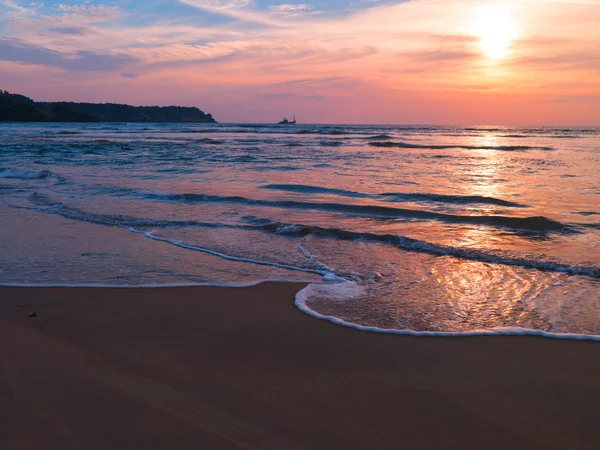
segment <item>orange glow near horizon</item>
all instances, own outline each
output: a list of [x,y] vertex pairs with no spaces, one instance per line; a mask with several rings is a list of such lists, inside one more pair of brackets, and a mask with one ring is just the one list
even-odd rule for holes
[[600,63],[598,59],[600,0],[430,0],[387,2],[360,2],[360,7],[319,12],[316,5],[295,10],[260,8],[261,1],[229,0],[226,8],[216,8],[209,0],[181,0],[192,11],[219,17],[219,21],[196,23],[201,19],[162,20],[129,26],[122,25],[132,15],[120,7],[64,9],[52,17],[30,12],[3,24],[0,16],[0,87],[43,101],[59,100],[193,106],[211,113],[220,122],[272,122],[295,112],[302,122],[332,123],[502,124],[511,125],[600,125]]

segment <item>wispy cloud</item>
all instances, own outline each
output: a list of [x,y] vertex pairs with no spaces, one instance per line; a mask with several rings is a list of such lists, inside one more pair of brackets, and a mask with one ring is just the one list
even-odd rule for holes
[[56,7],[56,9],[60,14],[57,16],[44,16],[43,19],[62,23],[69,22],[81,24],[89,24],[106,22],[117,18],[122,15],[121,11],[118,7],[114,6],[100,4],[96,5],[65,5],[61,4]]
[[132,57],[120,55],[100,54],[88,51],[81,50],[71,54],[64,53],[47,49],[39,46],[33,45],[21,40],[0,38],[0,53],[2,60],[42,66],[54,66],[69,71],[112,71],[121,68],[126,64],[135,61]]
[[218,14],[242,21],[266,25],[273,26],[282,26],[282,23],[272,19],[267,15],[255,12],[247,8],[250,0],[178,0],[180,3],[206,11],[211,13]]
[[20,13],[25,13],[29,12],[29,10],[19,5],[12,0],[0,0],[0,5],[10,10],[16,11]]
[[97,34],[97,32],[93,29],[89,27],[77,26],[57,26],[48,29],[49,32],[66,35],[79,36],[84,36],[92,34]]
[[[584,84],[591,97],[600,94],[599,30],[595,18],[600,15],[600,3],[594,1],[488,0],[511,8],[519,32],[502,60],[486,59],[471,26],[480,13],[479,3],[468,0],[428,0],[385,2],[350,2],[334,11],[332,6],[311,3],[265,2],[261,0],[175,0],[186,13],[154,12],[140,17],[128,1],[103,6],[94,0],[77,5],[57,5],[32,13],[30,9],[13,17],[0,32],[0,60],[28,67],[34,64],[74,73],[86,71],[87,77],[72,76],[72,88],[98,89],[110,80],[116,84],[110,94],[159,102],[164,98],[170,103],[192,99],[214,102],[204,107],[215,111],[235,104],[238,120],[258,119],[253,112],[259,97],[271,106],[295,104],[294,111],[301,113],[303,108],[328,121],[338,114],[341,119],[371,108],[376,116],[403,122],[406,103],[424,113],[433,111],[436,99],[449,112],[452,105],[464,115],[459,98],[482,99],[468,103],[490,121],[511,115],[495,113],[489,102],[508,109],[507,97],[516,102],[549,97],[576,98]],[[0,0],[0,4],[15,3],[14,12],[27,3],[10,0]],[[389,118],[396,104],[398,118]]]
[[7,16],[10,18],[14,18],[30,16],[35,14],[43,5],[43,3],[33,1],[26,3],[26,5],[21,4],[14,0],[0,0],[0,12],[3,8],[8,10]]
[[288,4],[274,5],[269,7],[269,9],[273,15],[284,17],[294,17],[316,15],[322,14],[322,11],[314,10],[312,6],[304,3],[305,4]]

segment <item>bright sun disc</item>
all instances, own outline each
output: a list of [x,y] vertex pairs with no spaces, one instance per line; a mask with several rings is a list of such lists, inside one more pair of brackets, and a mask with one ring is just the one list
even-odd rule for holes
[[481,12],[475,20],[473,24],[473,34],[479,38],[479,44],[484,55],[491,58],[501,58],[505,56],[512,42],[516,35],[516,28],[514,23],[507,8],[499,6],[489,6],[482,8]]

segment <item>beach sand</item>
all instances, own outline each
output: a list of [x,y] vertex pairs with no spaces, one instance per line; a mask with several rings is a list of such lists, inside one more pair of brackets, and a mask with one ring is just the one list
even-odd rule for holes
[[[563,341],[530,337],[422,338],[364,333],[311,318],[294,308],[293,299],[301,284],[268,283],[250,288],[219,288],[213,287],[137,289],[83,288],[0,288],[0,449],[25,449],[210,449],[489,449],[600,449],[600,342]],[[34,309],[38,317],[26,317]]]

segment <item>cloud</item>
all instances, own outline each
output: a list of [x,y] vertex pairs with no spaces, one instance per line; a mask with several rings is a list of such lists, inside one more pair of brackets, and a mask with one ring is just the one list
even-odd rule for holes
[[265,100],[267,101],[284,99],[291,98],[297,98],[298,94],[294,92],[284,92],[282,93],[271,93],[257,94],[252,96],[252,98],[259,100]]
[[8,9],[15,11],[19,13],[27,13],[29,10],[15,3],[14,1],[10,0],[0,0],[0,4]]
[[0,60],[18,62],[26,64],[52,66],[71,71],[111,71],[122,67],[127,64],[136,61],[132,57],[120,55],[100,54],[84,50],[78,51],[73,54],[69,54],[51,50],[43,47],[31,44],[23,40],[15,39],[0,38]]
[[13,0],[0,0],[0,6],[1,6],[9,10],[8,17],[12,18],[16,18],[30,16],[35,14],[44,4],[33,1],[30,2],[27,7],[22,6]]
[[98,34],[98,32],[93,29],[89,27],[75,26],[59,26],[55,27],[51,27],[48,31],[59,34],[75,36],[84,36],[94,34]]
[[249,0],[199,0],[195,2],[199,7],[203,7],[207,9],[218,10],[231,10],[235,9],[244,8],[248,6],[250,2]]
[[[82,37],[102,34],[100,27],[108,26],[110,22],[123,16],[122,12],[118,7],[102,5],[80,5],[72,6],[58,5],[55,9],[56,13],[52,15],[31,14],[14,17],[2,30],[3,37],[10,38],[24,39],[32,43],[55,48],[60,47],[64,49],[66,41],[55,41],[56,37],[61,36]],[[86,44],[79,40],[77,47],[71,50],[90,50]],[[96,23],[97,27],[91,28]],[[37,3],[35,7],[40,7]]]
[[302,93],[292,92],[280,92],[270,93],[266,92],[268,93],[263,93],[251,95],[250,98],[253,100],[258,100],[262,102],[268,102],[284,100],[290,99],[299,100],[306,100],[312,102],[319,102],[323,101],[327,98],[325,95],[315,94],[303,95]]
[[[479,0],[432,0],[352,3],[350,10],[327,5],[327,14],[318,14],[313,4],[240,0],[175,0],[202,12],[185,16],[186,8],[174,8],[157,17],[151,7],[140,16],[139,2],[120,1],[110,5],[92,5],[86,1],[79,5],[60,5],[44,15],[24,15],[4,22],[0,44],[0,59],[47,66],[45,72],[60,73],[52,79],[59,88],[78,82],[82,92],[129,86],[113,95],[151,97],[153,102],[187,100],[189,92],[198,92],[199,98],[212,98],[222,113],[226,105],[259,103],[256,96],[273,103],[297,104],[328,119],[370,109],[393,120],[393,108],[420,103],[433,111],[437,96],[444,105],[458,104],[460,97],[476,106],[479,96],[513,97],[520,99],[537,96],[571,98],[587,91],[591,98],[600,94],[600,61],[597,50],[600,34],[595,18],[600,14],[599,1],[552,1],[542,8],[542,0],[508,0],[520,30],[505,59],[492,60],[482,56],[477,36],[469,34],[473,20],[477,20]],[[343,97],[348,98],[343,110],[334,111],[331,105]],[[16,0],[0,0],[3,5]],[[64,78],[64,70],[74,72]],[[23,73],[33,72],[24,66]],[[132,81],[139,74],[144,78]]]
[[53,17],[49,16],[45,16],[44,19],[63,23],[68,22],[80,24],[87,24],[105,22],[115,19],[121,16],[121,10],[117,7],[100,4],[96,5],[68,5],[60,4],[56,8],[56,10],[63,14]]
[[281,22],[277,22],[266,15],[262,14],[246,9],[249,4],[249,0],[231,0],[227,1],[213,0],[178,0],[180,3],[206,11],[235,19],[253,23],[274,26],[282,26]]
[[346,83],[350,78],[346,76],[336,76],[332,77],[312,78],[302,79],[298,79],[285,81],[275,84],[278,85],[306,86],[315,87],[326,88]]
[[320,11],[313,10],[311,5],[307,4],[282,4],[278,5],[270,6],[269,9],[273,15],[284,17],[294,17],[310,15],[317,15],[323,13]]

